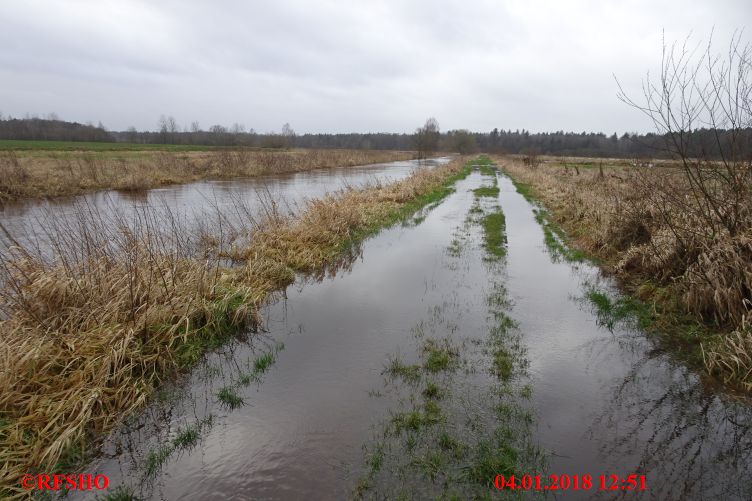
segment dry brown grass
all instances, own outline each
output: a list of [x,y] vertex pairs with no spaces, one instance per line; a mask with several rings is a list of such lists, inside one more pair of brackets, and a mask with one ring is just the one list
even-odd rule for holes
[[24,193],[25,187],[29,184],[30,175],[27,168],[22,165],[15,153],[10,152],[0,152],[0,202],[5,198],[13,198],[20,197]]
[[[87,449],[127,415],[143,405],[158,382],[197,360],[203,352],[257,322],[256,310],[273,292],[293,282],[296,272],[321,273],[334,264],[351,243],[444,192],[444,185],[462,169],[460,159],[446,166],[420,171],[402,181],[383,186],[347,190],[308,203],[298,215],[280,215],[271,204],[264,218],[227,231],[234,236],[191,232],[172,214],[144,208],[135,224],[117,218],[107,219],[87,207],[80,207],[74,227],[51,228],[47,233],[53,249],[44,256],[31,249],[11,248],[0,255],[2,278],[0,338],[0,491],[9,496],[23,496],[18,479],[30,469],[51,473],[71,449]],[[219,258],[232,254],[240,265],[226,268]]]
[[416,158],[413,152],[357,150],[302,150],[280,151],[248,150],[220,150],[203,152],[167,152],[157,151],[123,152],[62,152],[30,151],[19,153],[9,151],[0,153],[0,201],[32,197],[72,195],[90,191],[109,189],[137,191],[164,185],[207,179],[224,179],[303,171],[321,168],[354,166]]
[[[536,169],[527,167],[517,159],[505,158],[500,161],[516,181],[532,185],[535,195],[547,206],[554,218],[570,235],[575,246],[597,257],[641,298],[658,304],[667,316],[691,314],[706,327],[724,334],[704,339],[701,347],[707,370],[726,381],[752,390],[752,332],[745,323],[752,310],[752,198],[744,199],[733,207],[721,207],[720,214],[733,212],[739,215],[738,231],[730,232],[720,223],[708,222],[708,211],[700,212],[682,171],[669,165],[620,166],[610,162],[601,172],[596,161],[589,164],[592,168],[580,168],[579,173],[565,163],[549,162]],[[724,198],[719,190],[716,196]]]

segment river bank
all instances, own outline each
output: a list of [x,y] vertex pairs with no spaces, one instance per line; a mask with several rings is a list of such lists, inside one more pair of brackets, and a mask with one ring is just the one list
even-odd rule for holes
[[129,192],[140,192],[157,187],[209,179],[234,179],[303,171],[324,168],[356,166],[417,158],[414,152],[367,150],[277,150],[226,149],[205,151],[159,151],[145,149],[141,151],[80,151],[14,150],[0,151],[0,202],[4,202],[35,198],[68,196],[100,190],[119,190]]

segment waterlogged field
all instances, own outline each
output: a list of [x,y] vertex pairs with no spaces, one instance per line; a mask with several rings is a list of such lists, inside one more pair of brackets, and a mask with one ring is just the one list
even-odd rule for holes
[[0,140],[0,204],[25,200],[32,198],[69,196],[101,190],[113,190],[142,195],[149,189],[169,185],[207,180],[237,179],[308,171],[325,168],[346,167],[413,159],[414,152],[363,150],[278,150],[168,146],[131,145],[115,143],[64,143],[58,149],[55,142],[31,142],[40,148],[23,148],[25,142],[11,141],[4,144]]
[[[752,486],[742,480],[752,468],[752,409],[747,401],[708,386],[697,367],[661,347],[659,339],[645,332],[656,314],[620,292],[613,279],[603,276],[586,253],[570,248],[568,236],[522,182],[515,183],[503,173],[505,160],[464,159],[399,182],[326,196],[287,216],[278,213],[254,230],[255,251],[241,238],[219,239],[213,251],[224,264],[215,277],[241,269],[241,277],[264,277],[252,285],[270,290],[262,301],[230,300],[225,310],[211,309],[215,326],[242,313],[253,320],[228,335],[196,337],[202,342],[183,344],[174,356],[189,363],[159,382],[142,405],[132,407],[125,418],[93,449],[69,447],[57,463],[38,466],[33,471],[89,472],[108,476],[108,492],[70,492],[66,498],[149,499],[261,498],[266,499],[504,499],[508,498],[615,499],[637,497],[644,499],[751,499]],[[291,191],[304,190],[306,183],[332,183],[337,178],[316,179],[303,175]],[[4,420],[3,437],[26,425]],[[215,282],[225,288],[249,283],[224,277]],[[238,214],[258,213],[270,207],[264,202]],[[13,453],[3,454],[7,466]]]

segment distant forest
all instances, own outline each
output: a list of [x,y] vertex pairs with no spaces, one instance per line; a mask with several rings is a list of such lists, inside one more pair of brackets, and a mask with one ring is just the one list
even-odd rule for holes
[[[238,125],[227,127],[216,125],[204,131],[195,123],[188,129],[180,129],[174,119],[161,117],[158,131],[138,131],[134,128],[124,131],[107,131],[103,125],[82,124],[60,120],[56,117],[20,119],[0,116],[0,139],[117,142],[144,144],[175,144],[232,147],[366,149],[397,150],[416,150],[416,135],[403,133],[374,133],[296,134],[287,123],[279,133],[258,133]],[[438,150],[465,153],[480,151],[499,153],[632,158],[654,158],[665,157],[667,136],[652,133],[613,135],[588,132],[568,132],[532,133],[525,130],[508,130],[494,129],[488,132],[448,131],[440,134]],[[732,131],[716,131],[712,129],[698,129],[683,137],[700,156],[717,157],[720,145],[730,142]],[[752,128],[734,130],[737,153],[742,157],[752,158]]]

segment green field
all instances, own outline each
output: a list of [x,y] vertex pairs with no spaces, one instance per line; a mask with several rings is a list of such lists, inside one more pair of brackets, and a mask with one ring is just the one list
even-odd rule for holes
[[220,147],[196,145],[154,144],[119,143],[109,142],[91,142],[57,141],[13,140],[0,140],[0,151],[5,150],[23,151],[34,150],[63,151],[203,151],[217,149]]

